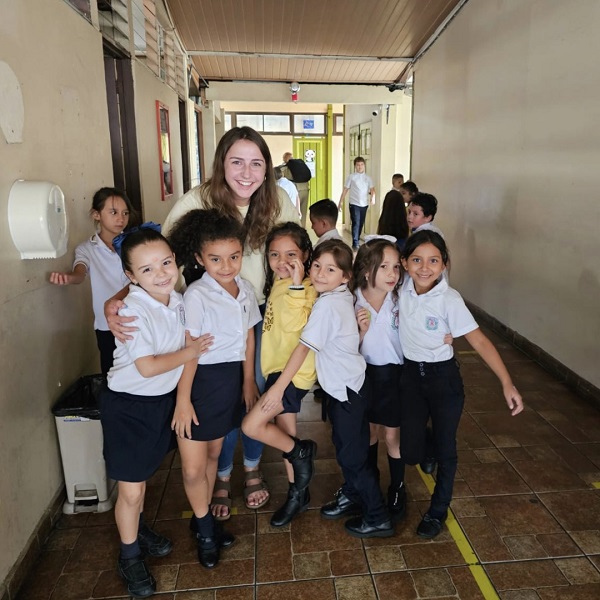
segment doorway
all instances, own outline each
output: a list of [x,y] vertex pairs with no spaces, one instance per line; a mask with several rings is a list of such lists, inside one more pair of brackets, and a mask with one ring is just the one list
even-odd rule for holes
[[114,184],[117,188],[125,191],[139,217],[143,223],[143,211],[141,196],[134,102],[134,89],[131,60],[118,55],[112,48],[105,44],[104,51],[105,82],[106,88]]
[[307,165],[311,171],[312,177],[310,181],[310,189],[308,203],[309,207],[317,201],[327,197],[328,190],[327,149],[327,139],[324,137],[294,137],[293,142],[293,156],[302,159]]

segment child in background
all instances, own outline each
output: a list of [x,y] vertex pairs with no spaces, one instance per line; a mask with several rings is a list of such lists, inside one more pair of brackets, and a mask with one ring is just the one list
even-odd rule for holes
[[386,235],[396,237],[396,244],[399,250],[401,251],[409,234],[409,228],[407,220],[406,208],[403,196],[400,190],[401,184],[397,182],[404,178],[399,174],[395,174],[392,179],[393,189],[386,194],[382,207],[382,211],[379,219],[377,233],[379,235]]
[[326,395],[328,415],[332,426],[332,437],[336,450],[336,456],[345,480],[334,501],[321,508],[321,515],[330,520],[363,512],[361,516],[348,520],[345,525],[346,531],[357,538],[390,537],[394,531],[375,473],[368,463],[369,431],[366,415],[368,399],[366,395],[364,359],[358,351],[359,334],[355,319],[353,298],[347,286],[352,278],[352,251],[342,240],[327,240],[314,250],[309,278],[319,295],[300,338],[300,344],[296,347],[277,381],[260,399],[261,409],[267,414],[281,403],[285,390],[310,350],[315,351],[317,376]]
[[[310,239],[305,229],[294,223],[289,222],[275,227],[267,236],[265,261],[266,277],[265,294],[267,305],[263,326],[261,354],[261,363],[267,391],[278,380],[292,352],[298,344],[301,333],[308,320],[313,305],[316,299],[316,293],[309,278],[305,276],[309,269],[312,250]],[[242,427],[245,434],[266,444],[278,444],[283,447],[279,441],[288,442],[289,438],[295,438],[297,431],[297,414],[301,408],[301,401],[316,380],[314,353],[309,352],[284,392],[281,404],[275,406],[272,411],[266,412],[258,405],[245,417]],[[273,527],[282,527],[291,521],[295,515],[307,509],[310,499],[309,488],[299,489],[295,482],[294,471],[289,461],[283,457],[289,483],[287,500],[273,515],[270,522]]]
[[350,191],[349,204],[349,208],[351,220],[352,241],[353,251],[357,251],[369,204],[375,205],[375,190],[372,179],[365,173],[366,167],[364,158],[359,156],[354,159],[354,166],[355,172],[349,175],[346,180],[342,194],[338,203],[338,210],[341,210],[344,199]]
[[108,387],[101,392],[100,400],[105,459],[108,477],[118,482],[118,498],[115,507],[115,518],[121,541],[118,570],[126,582],[129,594],[138,597],[151,596],[156,590],[156,583],[144,561],[143,554],[160,557],[169,554],[172,549],[171,541],[150,529],[143,519],[143,511],[146,482],[161,464],[173,441],[170,425],[173,412],[176,387],[185,363],[202,355],[210,344],[210,336],[193,339],[186,330],[185,311],[181,295],[173,291],[179,275],[172,250],[156,224],[150,223],[114,240],[114,246],[120,253],[124,270],[131,283],[123,314],[136,316],[137,329],[126,343],[117,342],[113,365],[108,374]]
[[216,524],[209,506],[215,483],[218,459],[225,434],[240,426],[243,401],[249,411],[258,398],[254,372],[255,340],[253,326],[262,319],[251,284],[239,276],[242,262],[244,232],[242,224],[236,219],[224,215],[216,209],[204,210],[196,209],[185,214],[173,227],[170,236],[179,263],[189,272],[195,267],[201,278],[189,283],[184,295],[188,328],[193,336],[211,333],[215,340],[209,353],[200,360],[186,363],[177,391],[176,407],[171,426],[177,435],[185,491],[193,510],[190,528],[196,535],[199,562],[206,568],[214,568],[219,562],[221,547],[234,541],[232,536],[226,536]]
[[297,211],[300,217],[300,203],[299,194],[297,189],[293,182],[288,179],[284,176],[281,167],[274,167],[274,175],[276,180],[276,184],[286,192],[289,197],[292,204]]
[[93,197],[90,213],[97,227],[97,232],[88,240],[78,245],[75,250],[75,258],[72,271],[67,273],[53,272],[50,276],[50,282],[57,285],[81,284],[89,273],[91,283],[95,333],[100,354],[101,372],[105,378],[113,362],[113,353],[115,349],[115,339],[108,327],[104,313],[104,302],[126,286],[129,280],[123,271],[121,260],[113,248],[113,240],[127,227],[130,217],[134,212],[131,204],[126,194],[114,188],[105,187],[98,190]]
[[361,338],[360,352],[367,362],[366,374],[369,385],[370,398],[367,412],[370,430],[369,463],[374,471],[379,474],[377,465],[378,451],[378,439],[382,433],[385,440],[391,481],[388,490],[388,508],[393,520],[397,521],[404,517],[406,509],[406,492],[404,484],[405,465],[400,455],[400,378],[403,356],[398,333],[398,287],[401,280],[400,254],[394,242],[382,238],[368,240],[359,250],[354,261],[354,274],[352,289],[355,295],[355,310]]
[[443,234],[441,230],[432,224],[437,211],[437,200],[433,195],[426,193],[419,193],[414,196],[410,200],[407,212],[407,221],[412,233],[424,230],[430,230],[436,232],[443,238]]
[[464,335],[466,339],[500,380],[506,402],[513,416],[523,411],[523,402],[500,356],[488,338],[482,333],[458,292],[448,286],[447,281],[441,276],[448,263],[448,250],[442,237],[435,232],[426,230],[414,234],[408,240],[402,254],[402,265],[408,275],[399,295],[399,335],[405,359],[401,380],[403,398],[401,420],[401,454],[405,464],[417,464],[424,458],[426,422],[431,417],[438,469],[435,487],[429,507],[417,529],[418,536],[432,539],[441,532],[452,497],[453,486],[457,465],[456,434],[464,404],[464,393],[462,380],[452,346],[444,343],[444,337],[448,332],[455,338]]
[[409,180],[400,185],[399,188],[400,193],[401,193],[405,203],[407,207],[412,197],[414,197],[419,191],[417,185],[413,181]]
[[335,203],[329,199],[323,199],[316,202],[309,207],[309,216],[312,229],[319,238],[315,245],[315,249],[321,243],[329,239],[343,239],[336,227],[339,211]]

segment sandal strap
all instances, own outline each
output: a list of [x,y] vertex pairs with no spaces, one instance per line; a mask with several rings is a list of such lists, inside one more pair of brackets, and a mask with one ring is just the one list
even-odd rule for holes
[[211,505],[221,505],[225,506],[229,509],[233,508],[232,507],[232,499],[229,497],[217,497],[213,496],[211,500]]
[[245,471],[245,481],[256,479],[264,480],[264,477],[261,470],[253,470],[251,471]]
[[227,491],[229,497],[231,494],[231,481],[229,480],[225,481],[218,478],[217,478],[215,482],[214,489],[213,491]]

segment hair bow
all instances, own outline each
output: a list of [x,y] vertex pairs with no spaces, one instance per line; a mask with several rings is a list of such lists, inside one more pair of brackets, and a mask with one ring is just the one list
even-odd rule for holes
[[126,231],[121,233],[114,238],[112,244],[115,251],[120,257],[122,245],[124,241],[129,235],[142,230],[146,229],[150,229],[161,233],[161,225],[150,221],[134,227]]
[[387,241],[392,243],[396,243],[397,239],[396,237],[389,235],[370,234],[364,236],[365,243],[367,243],[371,241],[379,239],[383,239]]

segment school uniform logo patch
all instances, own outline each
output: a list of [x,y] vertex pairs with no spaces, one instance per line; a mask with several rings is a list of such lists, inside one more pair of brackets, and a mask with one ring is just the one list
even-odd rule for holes
[[439,325],[439,321],[437,317],[428,316],[427,318],[426,316],[426,320],[425,327],[426,325],[426,330],[431,331],[435,331],[437,330]]
[[185,325],[186,320],[185,315],[185,308],[183,304],[180,304],[178,307],[179,318],[180,322],[184,327]]
[[273,325],[274,317],[273,309],[271,301],[268,301],[263,323],[263,332],[267,332],[270,331]]
[[394,309],[393,311],[392,309],[391,320],[391,325],[393,330],[396,331],[399,329],[399,311],[398,309]]

